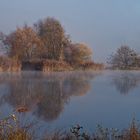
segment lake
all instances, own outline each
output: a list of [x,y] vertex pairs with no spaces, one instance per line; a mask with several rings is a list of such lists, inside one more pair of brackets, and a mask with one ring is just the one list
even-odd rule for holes
[[[104,71],[100,72],[78,72],[50,73],[46,74],[39,72],[32,72],[12,73],[14,74],[6,73],[0,73],[0,118],[4,118],[11,114],[16,114],[23,123],[31,122],[35,122],[39,124],[40,128],[37,132],[42,132],[47,130],[50,131],[58,129],[69,129],[72,125],[79,124],[87,130],[91,132],[95,130],[97,124],[101,124],[105,127],[112,128],[124,128],[128,126],[134,116],[138,121],[140,118],[140,113],[139,109],[140,105],[140,72],[136,71]],[[23,106],[29,109],[28,111],[23,113],[17,113],[16,109]]]

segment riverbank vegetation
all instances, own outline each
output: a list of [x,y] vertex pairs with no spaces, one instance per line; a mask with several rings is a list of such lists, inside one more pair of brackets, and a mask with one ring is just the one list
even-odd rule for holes
[[[54,18],[48,18],[40,21],[36,23],[31,27],[27,25],[23,27],[19,27],[14,31],[7,35],[3,33],[0,34],[1,47],[6,56],[0,58],[3,60],[3,63],[0,63],[0,70],[3,71],[17,71],[30,69],[31,70],[50,71],[54,71],[77,70],[85,70],[89,69],[96,70],[103,69],[103,64],[99,64],[94,62],[92,58],[92,51],[86,44],[80,43],[73,43],[68,35],[66,34],[64,29],[59,21]],[[4,67],[6,66],[7,68]]]
[[[56,131],[51,133],[46,133],[40,137],[38,136],[33,128],[34,123],[32,124],[23,125],[19,124],[21,123],[16,115],[13,114],[8,117],[1,120],[0,121],[0,140],[140,140],[140,130],[136,121],[133,119],[129,127],[125,129],[121,130],[112,128],[111,129],[102,127],[101,125],[97,125],[97,129],[96,130],[92,135],[83,129],[83,127],[79,125],[78,124],[70,128],[70,130],[64,131]],[[17,108],[18,113],[23,113],[24,111],[24,107],[22,110],[18,109]]]

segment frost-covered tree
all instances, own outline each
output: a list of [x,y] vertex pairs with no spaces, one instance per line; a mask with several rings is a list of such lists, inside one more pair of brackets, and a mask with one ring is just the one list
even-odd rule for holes
[[137,65],[137,61],[136,63],[137,59],[137,53],[132,49],[128,46],[121,46],[121,47],[117,49],[116,53],[112,55],[111,56],[109,59],[108,63],[111,64],[112,68],[123,69],[128,69],[132,67],[136,67]]

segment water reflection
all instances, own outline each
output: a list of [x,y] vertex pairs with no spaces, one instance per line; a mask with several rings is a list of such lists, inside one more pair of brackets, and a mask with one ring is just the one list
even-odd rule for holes
[[[17,75],[18,74],[12,75],[5,75],[5,74],[0,76],[0,85],[2,85],[6,88],[2,90],[0,90],[0,92],[3,92],[3,95],[0,99],[1,104],[6,102],[7,103],[13,107],[14,109],[23,106],[29,109],[32,113],[34,115],[46,121],[51,121],[56,119],[64,109],[64,105],[69,102],[71,96],[81,96],[85,94],[89,91],[91,86],[90,84],[90,80],[94,78],[97,74],[89,73],[85,73],[81,72],[83,73],[72,73],[66,74],[60,73],[58,74],[56,73],[45,75],[41,73],[24,73]],[[4,92],[6,91],[5,89],[8,89],[6,95]]]
[[125,73],[118,74],[114,76],[113,75],[112,82],[113,84],[116,88],[118,92],[119,90],[119,93],[127,95],[125,94],[127,94],[132,90],[138,86],[140,81],[140,75],[136,74],[137,73],[123,72]]

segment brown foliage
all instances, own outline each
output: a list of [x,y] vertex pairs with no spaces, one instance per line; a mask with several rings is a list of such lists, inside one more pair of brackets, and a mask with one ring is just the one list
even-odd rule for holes
[[5,43],[9,45],[10,49],[10,54],[9,54],[10,56],[18,59],[19,60],[28,60],[35,57],[39,57],[40,53],[41,55],[42,50],[41,41],[34,30],[30,27],[24,26],[26,27],[21,28],[17,28],[17,30],[13,32],[9,35],[6,38],[6,39]]
[[[54,18],[48,18],[40,21],[36,24],[34,24],[34,28],[30,27],[26,25],[25,26],[21,28],[17,28],[15,31],[8,35],[4,35],[3,33],[0,33],[0,39],[5,46],[8,47],[8,53],[10,58],[21,61],[22,66],[22,70],[23,70],[27,69],[31,68],[31,70],[42,70],[42,66],[44,71],[55,71],[72,70],[72,68],[77,69],[81,68],[84,69],[90,69],[94,67],[94,69],[98,69],[102,67],[100,64],[96,64],[96,66],[92,60],[92,51],[87,45],[80,43],[72,44],[70,38],[65,33],[64,29],[59,21]],[[24,69],[24,65],[25,66],[27,67]],[[31,61],[34,60],[36,61]]]
[[76,43],[78,44],[73,44],[66,48],[65,49],[65,53],[64,51],[65,55],[65,58],[67,62],[73,65],[79,65],[81,63],[86,62],[90,60],[91,60],[92,51],[91,50],[87,45],[83,44],[80,44]]
[[70,65],[63,61],[49,60],[45,60],[43,66],[43,70],[44,72],[53,71],[61,71],[72,70],[72,67]]
[[63,58],[63,49],[64,45],[66,42],[66,38],[64,30],[62,26],[59,21],[53,18],[47,18],[47,19],[40,21],[35,25],[37,32],[41,39],[44,45],[44,46],[47,50],[47,54],[46,54],[48,59],[52,59],[57,60],[61,59],[62,56]]
[[103,64],[95,63],[92,61],[86,61],[88,62],[84,62],[80,64],[79,63],[79,68],[83,69],[84,70],[101,70],[105,67],[104,66]]

